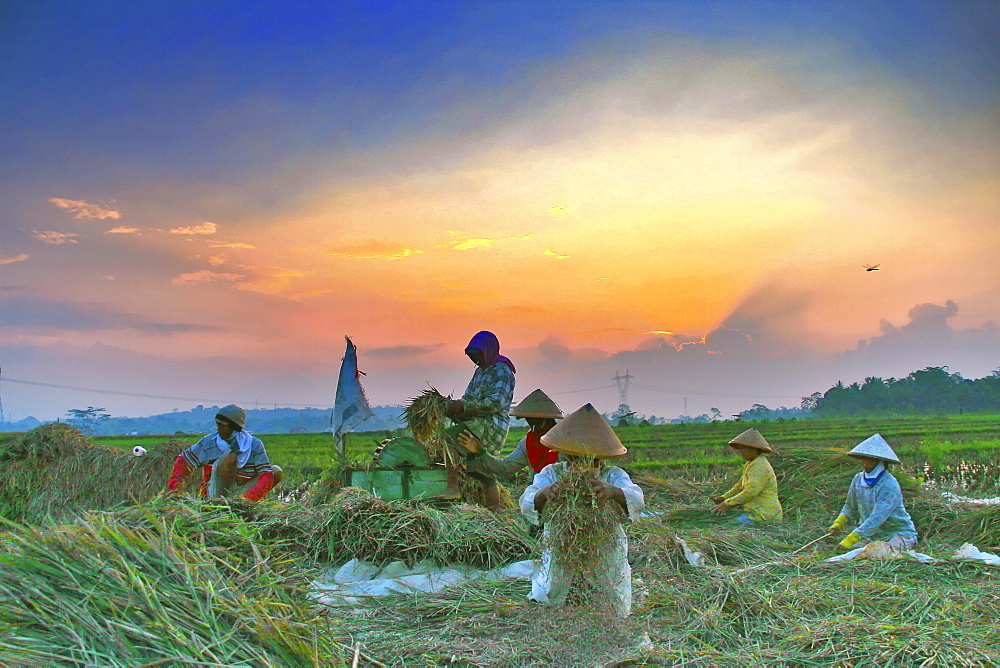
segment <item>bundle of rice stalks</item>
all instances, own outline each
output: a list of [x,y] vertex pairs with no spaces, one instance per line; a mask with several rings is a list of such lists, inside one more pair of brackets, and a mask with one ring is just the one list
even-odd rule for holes
[[573,461],[560,472],[558,482],[559,494],[545,505],[542,515],[545,532],[542,538],[542,548],[551,551],[553,562],[574,578],[568,599],[571,603],[588,606],[596,606],[609,599],[607,578],[600,577],[603,571],[602,557],[610,542],[618,540],[617,530],[622,524],[623,512],[616,502],[597,504],[591,486],[595,473],[588,460]]
[[959,523],[959,530],[966,540],[973,542],[981,549],[1000,549],[1000,507],[995,506],[991,507],[979,508],[965,514]]
[[430,455],[437,460],[442,460],[450,466],[458,465],[460,458],[456,458],[446,440],[442,436],[442,432],[447,427],[445,411],[451,398],[440,394],[435,388],[432,387],[423,391],[404,406],[403,416],[414,438],[425,447]]
[[305,580],[302,574],[277,572],[261,552],[253,569],[227,562],[227,553],[204,548],[166,524],[157,529],[129,527],[110,515],[72,525],[48,528],[10,527],[0,544],[0,626],[4,631],[0,644],[0,665],[89,665],[114,666],[163,665],[347,665],[345,648],[330,640],[332,628],[299,601],[296,591]]
[[[173,462],[184,446],[173,441],[150,446],[145,456],[134,457],[107,446],[96,446],[76,429],[67,425],[56,423],[42,426],[6,443],[3,452],[5,472],[0,478],[0,515],[12,520],[36,523],[51,519],[61,521],[85,510],[110,508],[116,505],[147,500],[162,490],[171,471]],[[188,481],[197,485],[197,475],[191,475]]]
[[[462,499],[464,503],[486,506],[487,502],[484,486],[478,481],[472,478],[463,476],[460,480],[459,487]],[[497,486],[499,493],[499,511],[502,512],[516,510],[517,506],[509,491],[505,486],[498,483]]]

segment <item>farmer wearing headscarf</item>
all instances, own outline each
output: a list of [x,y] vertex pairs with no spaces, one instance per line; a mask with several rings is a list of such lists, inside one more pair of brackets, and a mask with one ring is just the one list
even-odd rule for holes
[[[541,524],[549,503],[559,504],[562,495],[584,494],[592,498],[594,514],[608,512],[614,523],[596,544],[597,568],[592,574],[601,591],[618,614],[626,617],[631,611],[631,569],[627,557],[628,545],[623,523],[637,520],[644,506],[644,494],[623,469],[605,464],[604,460],[622,457],[628,452],[605,419],[589,403],[572,413],[542,437],[541,442],[553,450],[562,453],[565,459],[546,466],[537,474],[521,496],[519,501],[522,514],[532,524]],[[559,606],[565,602],[576,573],[567,570],[561,562],[561,555],[555,553],[557,543],[551,534],[553,523],[546,518],[542,541],[541,565],[532,578],[531,600],[548,605]],[[562,489],[560,481],[566,482],[583,466],[589,473],[584,490]]]
[[203,467],[203,480],[200,491],[209,499],[239,495],[250,501],[257,501],[265,495],[281,480],[282,474],[280,467],[271,464],[261,440],[244,430],[246,414],[242,408],[233,404],[220,408],[215,418],[217,433],[207,435],[178,455],[175,461],[173,471],[167,482],[167,490],[172,493],[182,492],[187,475],[199,467]]
[[[501,460],[486,451],[468,461],[468,470],[496,476],[510,476],[529,466],[536,473],[540,472],[545,466],[556,461],[560,453],[541,443],[541,438],[556,425],[557,421],[565,417],[555,402],[540,389],[536,389],[510,410],[510,416],[524,418],[529,428],[524,438],[520,440],[514,450]],[[458,441],[463,447],[474,455],[481,452],[481,445],[471,432],[466,431],[458,436]]]
[[761,522],[780,521],[783,515],[782,507],[778,498],[776,477],[773,469],[765,454],[775,452],[758,430],[752,428],[734,437],[728,445],[745,460],[740,481],[720,497],[712,498],[716,505],[712,508],[712,512],[718,514],[726,513],[733,507],[740,507],[744,512],[735,519],[739,522],[750,525]]
[[875,434],[854,447],[847,455],[860,459],[863,470],[854,477],[848,490],[846,502],[840,514],[828,530],[832,536],[852,524],[858,525],[838,545],[847,550],[866,545],[873,540],[885,541],[890,547],[900,550],[912,549],[917,541],[917,532],[910,516],[904,507],[901,486],[888,469],[892,463],[900,463],[893,450],[880,434]]
[[[477,367],[461,399],[451,401],[446,409],[446,415],[456,423],[445,431],[446,440],[464,453],[472,454],[458,443],[458,436],[468,430],[488,453],[495,454],[506,440],[510,419],[509,411],[513,399],[515,366],[508,358],[500,354],[500,345],[496,336],[490,331],[479,331],[470,341],[464,351]],[[486,474],[470,471],[469,475],[483,486],[486,507],[499,509],[500,495],[495,479]],[[435,496],[444,499],[458,499],[461,495],[459,488],[460,476],[455,468],[449,464],[447,488]]]

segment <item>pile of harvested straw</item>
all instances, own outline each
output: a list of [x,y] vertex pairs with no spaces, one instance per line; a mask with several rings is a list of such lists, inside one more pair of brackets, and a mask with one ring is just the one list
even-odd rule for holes
[[[44,425],[0,445],[0,458],[3,462],[4,475],[0,477],[0,515],[16,521],[41,522],[48,519],[65,520],[84,510],[109,508],[119,504],[145,501],[162,490],[172,468],[173,461],[185,446],[173,441],[150,446],[146,455],[138,458],[114,448],[93,445],[91,439],[70,426],[59,422]],[[195,482],[196,475],[191,475],[188,482]]]
[[[151,522],[136,528],[113,514],[103,514],[72,525],[40,528],[11,526],[0,541],[0,613],[0,665],[79,665],[122,666],[157,665],[346,665],[347,651],[331,639],[333,628],[300,602],[298,591],[307,579],[243,536],[231,515],[227,540],[244,544],[242,552],[256,555],[251,563],[233,563],[230,550],[214,550],[178,530],[171,522]],[[217,517],[212,523],[222,529],[225,519]]]
[[522,559],[530,555],[534,546],[524,527],[511,518],[502,517],[478,507],[460,505],[447,508],[435,508],[408,501],[383,501],[357,488],[345,488],[330,504],[325,529],[331,542],[339,547],[334,554],[380,563],[399,560],[411,563],[430,558],[441,564],[459,562],[490,568]]

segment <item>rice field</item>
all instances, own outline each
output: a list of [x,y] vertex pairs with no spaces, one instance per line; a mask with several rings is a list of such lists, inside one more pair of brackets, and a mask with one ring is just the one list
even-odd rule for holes
[[[107,666],[640,666],[991,666],[1000,664],[1000,568],[948,558],[966,541],[1000,555],[1000,506],[980,508],[945,502],[941,490],[977,497],[1000,496],[1000,416],[879,419],[754,423],[779,452],[771,457],[787,517],[782,524],[748,529],[708,512],[708,496],[728,488],[741,462],[724,444],[749,424],[672,425],[615,429],[631,452],[621,464],[645,490],[649,517],[629,527],[635,601],[631,617],[622,620],[583,605],[552,610],[526,602],[529,582],[472,582],[439,592],[361,601],[347,608],[317,608],[304,593],[310,580],[354,555],[376,560],[464,560],[485,567],[537,555],[538,544],[511,511],[497,515],[469,506],[434,508],[416,503],[382,501],[355,490],[338,490],[335,477],[322,474],[333,462],[330,434],[260,434],[273,460],[286,469],[282,498],[251,504],[164,498],[157,493],[169,472],[169,455],[199,437],[94,437],[92,444],[65,431],[44,436],[0,435],[5,474],[36,500],[18,499],[17,486],[0,489],[0,511],[7,517],[0,532],[0,665]],[[827,539],[797,551],[823,534],[842,504],[847,482],[859,467],[841,453],[876,431],[887,437],[905,463],[896,473],[921,537],[917,550],[941,560],[937,564],[875,560],[833,564],[836,540]],[[378,442],[394,433],[350,433],[348,458],[366,462]],[[164,454],[158,463],[112,452],[98,443],[126,452],[136,443]],[[690,566],[676,541],[679,537],[704,556],[704,567]],[[515,500],[526,477],[504,483]],[[128,482],[128,493],[117,497],[107,492]],[[86,468],[99,450],[102,467]],[[67,484],[72,476],[90,485]],[[510,448],[523,433],[510,434]]]

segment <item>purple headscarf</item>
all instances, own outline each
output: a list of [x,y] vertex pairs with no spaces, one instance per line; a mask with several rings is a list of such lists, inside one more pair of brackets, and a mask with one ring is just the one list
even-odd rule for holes
[[484,361],[481,368],[485,369],[499,362],[506,363],[514,374],[516,370],[512,362],[506,357],[499,354],[500,345],[496,335],[489,331],[483,331],[479,332],[473,336],[466,348],[466,352],[470,349],[479,349],[483,354]]

